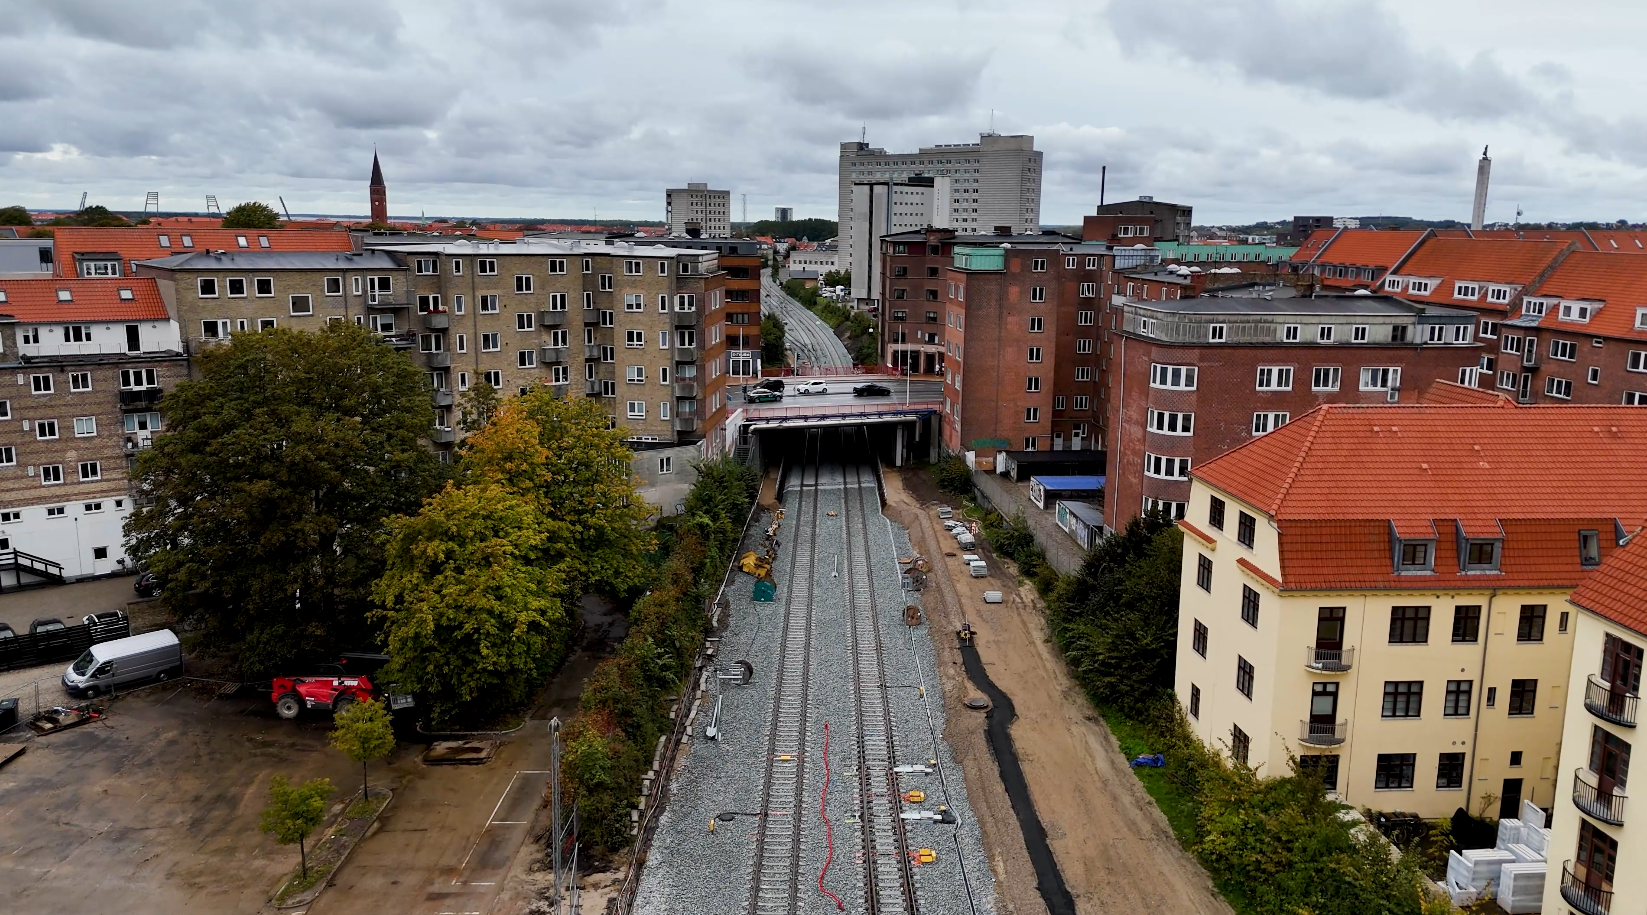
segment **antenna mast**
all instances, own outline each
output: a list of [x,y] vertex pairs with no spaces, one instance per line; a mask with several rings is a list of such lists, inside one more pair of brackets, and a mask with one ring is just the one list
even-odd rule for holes
[[283,199],[283,196],[277,196],[282,208],[287,220],[291,221],[292,217]]

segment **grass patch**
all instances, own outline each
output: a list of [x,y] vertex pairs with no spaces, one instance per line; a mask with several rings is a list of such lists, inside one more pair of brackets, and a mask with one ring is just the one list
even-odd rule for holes
[[[1166,776],[1164,769],[1149,767],[1136,767],[1132,771],[1165,815],[1181,845],[1187,849],[1192,848],[1198,837],[1197,824],[1200,808],[1198,800]],[[1152,739],[1146,726],[1127,717],[1114,708],[1100,708],[1099,711],[1112,734],[1116,737],[1123,755],[1129,760],[1143,754],[1159,752],[1158,746]],[[1168,755],[1167,764],[1171,767],[1176,761]]]
[[315,887],[329,877],[333,869],[331,864],[318,864],[309,868],[307,877],[299,876],[292,878],[273,898],[272,903],[277,906],[284,904],[288,899]]
[[357,819],[375,816],[388,802],[389,798],[385,796],[376,796],[369,799],[354,800],[342,815],[347,819]]

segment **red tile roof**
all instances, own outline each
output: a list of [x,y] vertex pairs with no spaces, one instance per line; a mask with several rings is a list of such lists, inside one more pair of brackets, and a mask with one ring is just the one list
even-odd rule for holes
[[1574,604],[1647,636],[1647,537],[1638,532],[1628,544],[1615,550],[1568,598]]
[[218,228],[224,220],[222,216],[158,216],[149,218],[149,226],[157,228]]
[[1636,308],[1647,307],[1647,256],[1618,256],[1600,252],[1579,251],[1570,255],[1542,282],[1525,294],[1540,297],[1600,300],[1605,304],[1585,323],[1561,321],[1559,308],[1551,308],[1539,323],[1543,327],[1596,336],[1641,340],[1647,340],[1647,329],[1637,329]]
[[1502,392],[1474,388],[1449,381],[1439,380],[1419,394],[1418,403],[1426,404],[1496,405],[1502,407],[1514,407],[1516,403]]
[[[154,279],[141,277],[114,279],[42,279],[0,280],[0,292],[5,300],[0,303],[0,315],[8,315],[23,323],[75,321],[159,320],[169,318],[168,311]],[[59,299],[59,290],[68,290],[73,300],[65,303]],[[121,290],[131,290],[132,299],[126,300],[121,298]]]
[[[1454,542],[1456,523],[1472,534],[1504,530],[1502,574],[1492,579],[1496,586],[1571,585],[1581,577],[1575,532],[1581,528],[1610,531],[1615,517],[1632,529],[1647,518],[1647,489],[1639,483],[1647,469],[1647,410],[1621,406],[1413,405],[1327,405],[1195,469],[1194,477],[1266,512],[1280,529],[1282,577],[1289,589],[1320,587],[1422,587],[1481,585],[1481,576],[1460,576]],[[1435,575],[1396,575],[1390,567],[1390,525],[1402,535],[1436,540]],[[1613,539],[1603,533],[1604,550]]]
[[1316,258],[1318,262],[1351,266],[1392,267],[1427,234],[1422,230],[1398,230],[1344,229]]
[[1323,250],[1339,229],[1316,229],[1310,235],[1296,251],[1290,259],[1294,262],[1304,263],[1310,261]]
[[1588,230],[1587,233],[1594,242],[1596,250],[1608,253],[1647,253],[1647,231],[1635,230]]
[[1572,243],[1559,241],[1529,241],[1438,237],[1428,239],[1391,274],[1406,277],[1436,277],[1441,279],[1428,294],[1416,295],[1405,289],[1389,293],[1408,300],[1445,304],[1464,304],[1470,307],[1507,312],[1509,303],[1492,303],[1487,300],[1487,291],[1484,285],[1473,300],[1454,299],[1454,281],[1462,281],[1525,287],[1548,269]]
[[[118,253],[124,272],[128,272],[132,261],[148,260],[179,254],[211,250],[348,251],[354,247],[350,234],[344,231],[284,229],[272,230],[246,230],[211,228],[119,227],[105,228],[56,226],[54,243],[58,276],[73,276],[78,268],[74,254]],[[162,248],[159,240],[162,235],[167,236],[171,246]],[[240,236],[247,237],[247,248],[241,248],[237,242]],[[184,246],[183,235],[188,235],[193,246]],[[259,240],[266,237],[270,243],[266,249]]]

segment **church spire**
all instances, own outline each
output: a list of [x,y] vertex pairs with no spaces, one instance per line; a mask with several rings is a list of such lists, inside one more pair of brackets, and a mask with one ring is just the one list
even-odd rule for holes
[[388,220],[387,205],[387,191],[377,154],[374,148],[373,164],[369,189],[369,196],[371,221],[375,223],[386,224]]

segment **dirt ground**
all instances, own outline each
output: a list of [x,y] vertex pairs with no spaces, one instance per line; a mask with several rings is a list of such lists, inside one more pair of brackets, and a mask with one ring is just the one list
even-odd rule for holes
[[[1012,698],[1019,716],[1010,731],[1061,873],[1082,913],[1172,912],[1176,915],[1231,915],[1203,869],[1181,849],[1164,817],[1131,772],[1113,737],[1073,682],[1051,641],[1040,600],[1030,585],[1018,583],[980,543],[991,570],[989,578],[971,579],[957,558],[942,555],[959,552],[942,533],[931,507],[941,498],[919,472],[903,471],[886,475],[887,514],[911,531],[912,540],[941,574],[931,575],[922,596],[937,643],[948,723],[945,735],[959,760],[996,877],[1002,912],[1011,915],[1040,915],[1045,911],[1020,831],[984,737],[982,714],[966,709],[961,700],[977,693],[965,676],[955,643],[942,634],[957,630],[965,618],[978,633],[978,651],[992,681]],[[1005,604],[985,605],[980,595],[988,588],[1007,592]]]

